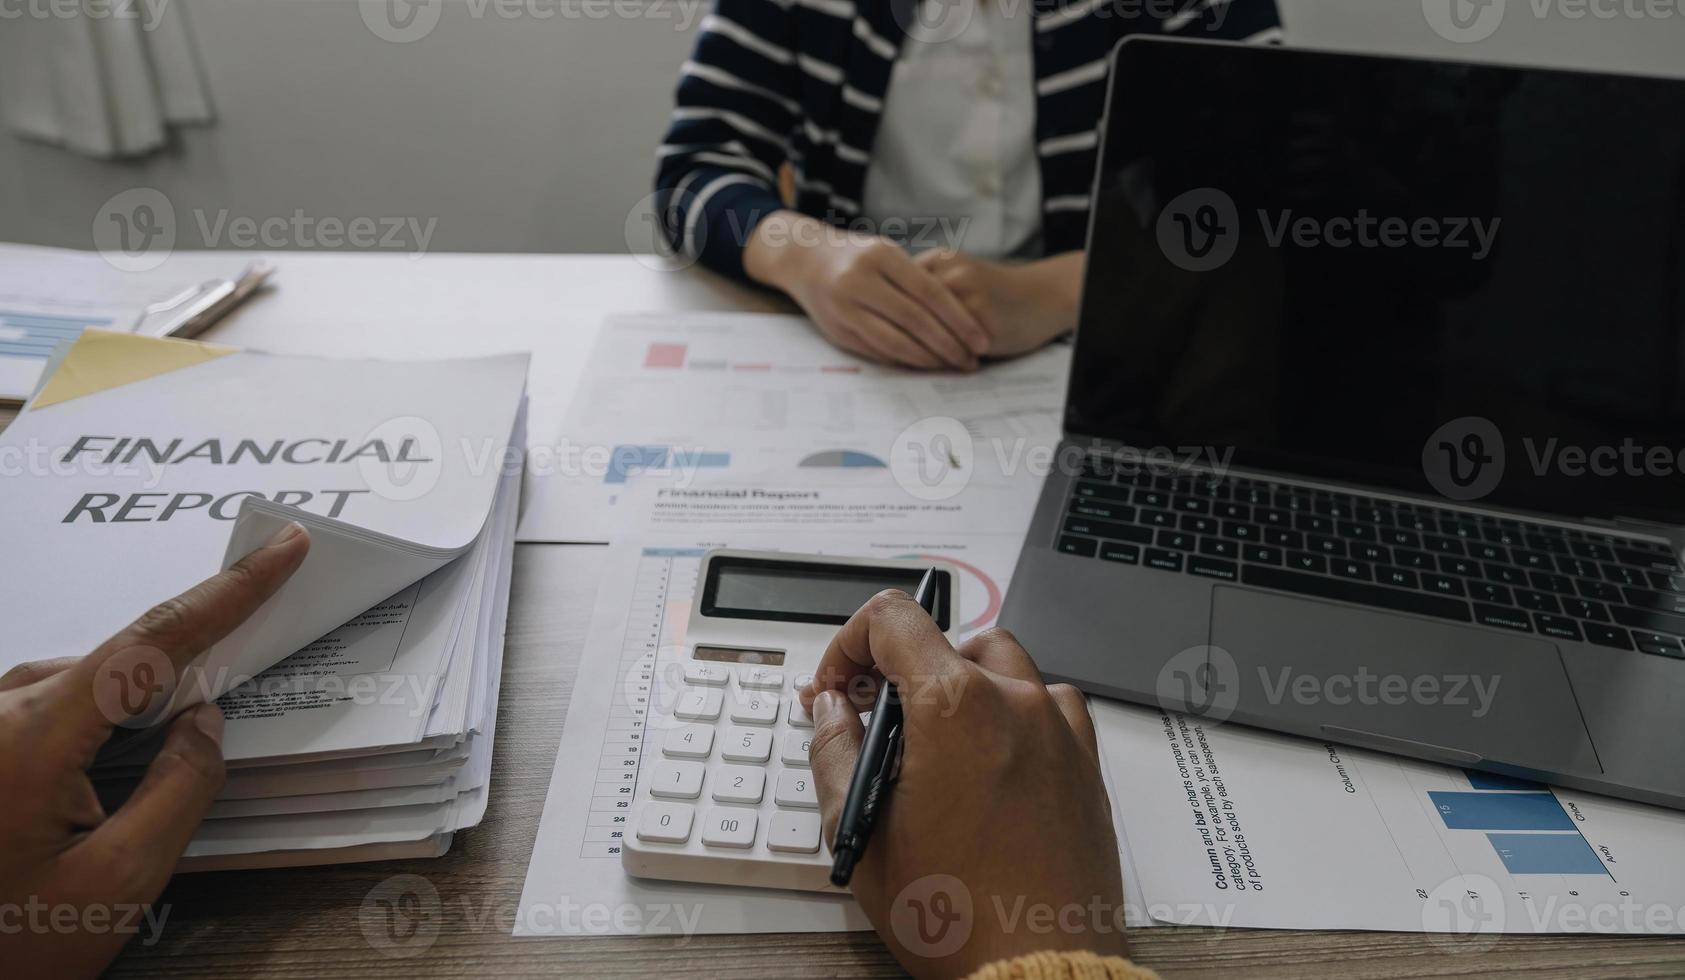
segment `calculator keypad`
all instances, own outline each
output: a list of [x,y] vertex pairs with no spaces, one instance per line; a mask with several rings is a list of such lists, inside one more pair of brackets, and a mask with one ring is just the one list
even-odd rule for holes
[[741,861],[810,862],[824,850],[818,805],[808,754],[814,726],[795,695],[812,677],[762,665],[746,666],[685,661],[665,676],[680,682],[667,692],[671,716],[660,735],[659,754],[646,753],[642,803],[634,832],[638,842],[678,846],[687,853],[716,854]]

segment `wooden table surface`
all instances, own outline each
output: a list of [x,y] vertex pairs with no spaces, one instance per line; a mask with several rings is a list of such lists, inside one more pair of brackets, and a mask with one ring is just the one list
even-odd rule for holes
[[[180,875],[163,895],[169,918],[154,946],[132,943],[111,969],[112,976],[331,978],[376,976],[630,976],[680,973],[760,977],[901,975],[898,965],[871,933],[671,937],[514,939],[512,926],[575,676],[603,549],[590,546],[534,544],[517,546],[489,809],[482,825],[460,834],[442,859],[254,872]],[[1131,934],[1134,957],[1170,977],[1685,977],[1685,938],[1548,936],[1484,938],[1479,949],[1420,934],[1154,928]],[[416,323],[451,317],[450,296],[484,316],[484,281],[493,257],[461,258],[455,265],[458,289],[450,289],[454,257],[339,257],[281,255],[284,303],[242,313],[209,338],[302,352],[329,352],[329,344],[367,354],[390,346],[392,330],[403,330],[409,357],[473,352],[474,339],[416,330]],[[698,280],[700,273],[658,273],[621,260],[522,257],[511,261],[588,281],[608,272],[625,297],[609,303],[599,291],[577,308],[551,289],[530,288],[546,326],[595,318],[615,308],[644,309],[667,302],[768,308],[764,298]],[[395,875],[422,875],[439,894],[437,938],[394,957],[365,939],[363,910],[372,890]],[[477,339],[485,351],[555,343],[535,360],[534,385],[542,384],[539,367],[555,364],[571,385],[589,338],[541,334],[530,317],[516,343],[491,331]],[[354,295],[374,298],[330,308],[319,299]],[[560,406],[566,397],[551,389],[539,400]],[[392,315],[409,297],[415,319]]]

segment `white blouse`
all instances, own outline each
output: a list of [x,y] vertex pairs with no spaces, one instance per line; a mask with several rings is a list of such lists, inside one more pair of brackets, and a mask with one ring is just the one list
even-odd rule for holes
[[989,259],[1031,253],[1037,249],[1041,219],[1041,185],[1035,145],[1035,92],[1031,21],[1033,5],[1019,0],[921,0],[919,23],[910,28],[894,65],[865,180],[861,210],[877,231],[905,241],[914,252],[948,245]]

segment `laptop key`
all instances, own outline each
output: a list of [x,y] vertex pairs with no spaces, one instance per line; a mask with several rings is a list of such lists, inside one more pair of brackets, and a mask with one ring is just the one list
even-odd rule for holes
[[1565,597],[1561,599],[1566,614],[1581,619],[1602,622],[1609,622],[1608,608],[1598,602],[1572,597]]
[[1255,507],[1253,513],[1253,519],[1259,523],[1273,527],[1289,527],[1291,523],[1291,516],[1288,511],[1266,507]]
[[1287,559],[1287,567],[1306,572],[1326,573],[1328,569],[1327,558],[1310,552],[1290,552]]
[[1070,504],[1069,514],[1114,521],[1135,521],[1136,511],[1130,506],[1100,501],[1096,498],[1073,498]]
[[1614,552],[1608,546],[1594,542],[1582,541],[1575,541],[1570,544],[1570,553],[1579,557],[1600,561],[1615,561]]
[[1639,570],[1618,565],[1606,565],[1602,566],[1605,578],[1609,581],[1625,587],[1646,588],[1648,583],[1644,577],[1645,573]]
[[1586,598],[1604,602],[1621,603],[1624,599],[1619,589],[1612,585],[1599,581],[1580,580],[1576,584],[1579,593]]
[[1098,543],[1095,539],[1078,537],[1073,535],[1063,535],[1058,539],[1057,550],[1063,553],[1087,557],[1094,557],[1097,551]]
[[1157,534],[1155,543],[1161,548],[1179,551],[1191,551],[1194,547],[1195,536],[1191,534],[1169,530],[1161,530]]
[[1104,560],[1136,565],[1140,560],[1141,550],[1138,545],[1114,541],[1102,541],[1099,550],[1099,557]]
[[1394,562],[1401,566],[1422,571],[1432,571],[1436,566],[1433,556],[1428,553],[1401,548],[1394,551]]
[[1176,524],[1176,515],[1166,510],[1142,510],[1137,522],[1151,527],[1164,528],[1174,528]]
[[1535,551],[1513,550],[1512,555],[1513,563],[1528,570],[1549,570],[1554,567],[1551,555]]
[[1363,562],[1344,559],[1331,562],[1331,569],[1334,574],[1343,578],[1365,581],[1372,580],[1371,566]]
[[1202,538],[1199,542],[1199,554],[1222,558],[1232,559],[1238,557],[1239,545],[1235,542],[1219,538]]
[[1216,506],[1215,515],[1226,520],[1241,521],[1249,521],[1251,517],[1251,508],[1243,504],[1233,503],[1221,503]]
[[1136,490],[1132,498],[1133,502],[1138,506],[1162,509],[1167,509],[1171,506],[1168,494],[1157,490]]
[[1147,529],[1126,524],[1078,516],[1068,516],[1064,522],[1063,529],[1065,533],[1097,537],[1103,537],[1140,543],[1151,543],[1152,532]]
[[1292,549],[1301,549],[1304,545],[1304,537],[1301,532],[1270,527],[1265,529],[1264,539],[1265,543],[1277,547]]
[[1533,627],[1526,614],[1516,609],[1476,602],[1473,607],[1475,614],[1475,621],[1483,625],[1499,627],[1522,632],[1533,632]]
[[1470,558],[1446,555],[1440,557],[1439,566],[1443,572],[1464,577],[1479,577],[1478,565]]
[[1232,582],[1237,579],[1239,566],[1234,562],[1221,560],[1203,555],[1194,555],[1188,557],[1188,571],[1193,574]]
[[1540,613],[1534,613],[1534,619],[1538,626],[1538,631],[1542,634],[1553,638],[1576,641],[1583,639],[1579,625],[1572,619]]
[[1641,608],[1653,609],[1663,612],[1685,615],[1685,595],[1657,592],[1641,589],[1629,588],[1624,591],[1628,604]]
[[1473,598],[1487,602],[1510,606],[1513,602],[1511,590],[1505,586],[1494,583],[1481,581],[1470,581],[1469,586],[1470,593]]
[[1357,544],[1352,547],[1351,554],[1358,559],[1378,564],[1391,564],[1391,552],[1384,546],[1376,544]]
[[1378,540],[1377,531],[1372,527],[1367,525],[1349,521],[1340,521],[1337,527],[1338,532],[1341,537],[1351,540],[1371,542]]
[[1595,579],[1600,577],[1597,563],[1577,557],[1557,556],[1556,561],[1557,570],[1565,576],[1584,579]]
[[1560,605],[1554,596],[1526,589],[1515,589],[1515,600],[1518,605],[1530,611],[1558,614],[1562,611]]
[[1083,479],[1078,479],[1072,492],[1076,497],[1105,499],[1126,503],[1130,498],[1131,490],[1127,487]]
[[1284,558],[1280,549],[1264,545],[1249,544],[1242,547],[1242,557],[1249,562],[1273,565],[1281,565]]
[[1211,502],[1205,499],[1191,496],[1176,496],[1173,501],[1173,509],[1183,513],[1206,514],[1210,512]]
[[1632,637],[1639,650],[1651,654],[1685,659],[1685,647],[1680,638],[1650,631],[1638,631],[1634,630]]
[[1588,622],[1585,626],[1585,639],[1592,643],[1608,647],[1624,650],[1633,650],[1634,646],[1630,635],[1626,630],[1619,627]]
[[1324,535],[1332,534],[1334,530],[1334,523],[1332,519],[1322,516],[1301,513],[1294,518],[1294,526],[1297,530]]
[[1618,624],[1636,629],[1680,635],[1685,635],[1685,616],[1673,615],[1651,610],[1620,606],[1610,608],[1611,617]]
[[1510,560],[1509,552],[1505,547],[1491,544],[1471,544],[1469,550],[1471,556],[1485,562],[1495,562],[1508,564]]
[[1386,588],[1371,584],[1302,574],[1293,571],[1262,566],[1247,565],[1242,568],[1242,583],[1258,587],[1272,588],[1304,595],[1470,623],[1472,619],[1467,601],[1422,593]]
[[1487,564],[1485,568],[1487,577],[1495,581],[1512,586],[1524,586],[1528,584],[1524,573],[1519,569],[1505,565]]
[[1208,535],[1217,533],[1220,523],[1214,518],[1196,515],[1183,515],[1179,523],[1181,529],[1195,534]]
[[1176,552],[1157,548],[1147,548],[1144,552],[1143,565],[1166,571],[1180,572],[1183,568],[1184,555]]
[[1450,576],[1439,574],[1425,574],[1422,580],[1422,587],[1429,591],[1445,595],[1461,596],[1466,593],[1460,579]]
[[1419,580],[1416,572],[1396,567],[1384,567],[1377,571],[1376,580],[1382,584],[1402,588],[1415,589],[1419,587]]
[[1263,529],[1256,525],[1245,522],[1224,522],[1222,529],[1223,535],[1231,539],[1246,542],[1260,540]]
[[1308,536],[1308,549],[1321,554],[1336,557],[1346,556],[1346,544],[1337,538],[1327,537],[1313,534]]
[[1383,543],[1395,547],[1416,549],[1421,547],[1421,540],[1419,535],[1411,531],[1398,529],[1383,532],[1381,539]]
[[1632,566],[1642,569],[1651,569],[1675,574],[1681,571],[1678,560],[1671,554],[1635,550],[1628,548],[1614,548],[1615,559],[1625,565]]
[[1651,572],[1647,576],[1655,589],[1685,594],[1685,576],[1673,575],[1657,572]]
[[1573,586],[1572,580],[1567,576],[1549,572],[1537,571],[1529,574],[1529,579],[1534,588],[1543,591],[1547,591],[1565,595],[1574,595],[1576,591]]

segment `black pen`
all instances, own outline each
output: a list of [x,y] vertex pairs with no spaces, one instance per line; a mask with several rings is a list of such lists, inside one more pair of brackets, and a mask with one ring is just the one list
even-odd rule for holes
[[[832,847],[833,861],[831,880],[834,885],[844,888],[849,884],[854,867],[863,854],[878,816],[888,804],[890,790],[898,779],[903,748],[903,707],[895,684],[886,679],[879,689],[871,720],[864,737]],[[916,588],[913,599],[934,618],[937,599],[936,569],[928,569]]]

